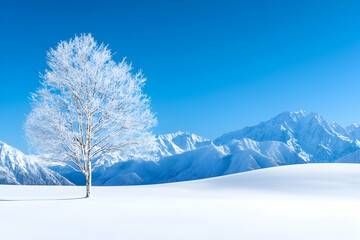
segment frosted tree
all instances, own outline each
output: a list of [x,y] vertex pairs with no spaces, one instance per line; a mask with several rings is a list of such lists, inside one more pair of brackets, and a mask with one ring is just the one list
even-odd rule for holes
[[102,164],[108,155],[117,152],[128,156],[145,157],[149,156],[155,145],[154,137],[151,132],[151,128],[155,126],[157,121],[150,109],[150,99],[141,91],[146,79],[141,72],[133,73],[131,65],[127,64],[124,59],[119,63],[113,62],[111,52],[106,45],[97,43],[89,33],[88,35],[74,36],[76,37],[68,41],[61,41],[55,49],[50,49],[47,54],[48,60],[48,68],[42,76],[41,88],[32,95],[32,111],[27,117],[25,125],[26,135],[30,142],[37,150],[42,159],[69,166],[76,171],[83,173],[86,179],[86,196],[89,197],[91,193],[92,171]]

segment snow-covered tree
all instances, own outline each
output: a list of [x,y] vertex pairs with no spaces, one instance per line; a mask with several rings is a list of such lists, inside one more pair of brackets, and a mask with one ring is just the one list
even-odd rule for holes
[[124,60],[118,64],[113,61],[111,52],[105,45],[97,43],[89,33],[88,35],[74,36],[76,37],[68,41],[61,41],[55,49],[51,49],[47,54],[49,67],[42,76],[42,87],[32,95],[32,112],[28,115],[25,125],[25,131],[30,143],[36,148],[43,159],[66,165],[85,175],[86,181],[86,196],[90,197],[91,191],[92,171],[97,168],[108,155],[117,152],[128,155],[134,155],[145,158],[154,149],[155,143],[151,130],[157,123],[156,119],[150,108],[150,99],[141,91],[146,79],[141,72],[133,73],[131,65],[127,64]]

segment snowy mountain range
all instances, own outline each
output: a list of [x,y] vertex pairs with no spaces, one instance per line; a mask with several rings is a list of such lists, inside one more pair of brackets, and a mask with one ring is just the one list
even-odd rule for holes
[[331,162],[345,155],[360,149],[359,141],[353,137],[356,129],[350,128],[346,129],[335,123],[329,123],[318,114],[300,111],[298,112],[284,112],[266,122],[263,122],[255,126],[242,128],[243,129],[225,134],[215,140],[214,144],[225,144],[233,139],[249,138],[258,141],[277,141],[285,143],[303,158],[307,162]]
[[[330,123],[318,114],[302,111],[296,112],[284,112],[269,120],[251,127],[246,127],[237,131],[227,133],[212,141],[194,134],[180,132],[156,136],[158,148],[156,154],[159,160],[155,161],[146,161],[139,159],[127,159],[118,154],[109,157],[102,166],[96,169],[93,175],[93,185],[124,185],[162,183],[197,179],[217,176],[276,166],[296,164],[327,162],[360,162],[360,125],[354,124],[345,128],[336,123]],[[49,168],[78,185],[84,184],[84,177],[70,168],[56,166]],[[38,164],[37,168],[48,169]],[[25,184],[19,180],[18,183]]]
[[37,162],[34,156],[28,156],[0,141],[0,184],[10,184],[39,185],[73,185],[68,180],[59,174],[48,169]]

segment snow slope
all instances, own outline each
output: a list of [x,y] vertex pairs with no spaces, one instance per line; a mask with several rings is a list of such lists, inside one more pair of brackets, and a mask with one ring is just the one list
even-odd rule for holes
[[0,226],[2,239],[62,239],[100,239],[159,240],[238,239],[317,240],[321,239],[332,240],[344,239],[349,240],[360,240],[360,164],[325,164],[307,164],[277,167],[207,179],[194,181],[155,185],[112,187],[94,187],[94,199],[82,199],[85,192],[84,187],[64,186],[0,186]]
[[69,185],[73,184],[59,174],[52,171],[41,165],[35,161],[34,157],[25,155],[17,149],[11,147],[4,143],[0,142],[0,184],[15,184],[38,185]]

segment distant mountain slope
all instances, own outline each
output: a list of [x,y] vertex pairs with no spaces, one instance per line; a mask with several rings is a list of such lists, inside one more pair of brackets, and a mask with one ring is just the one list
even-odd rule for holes
[[227,146],[229,147],[231,155],[227,156],[232,160],[228,170],[227,170],[226,174],[241,172],[246,171],[263,168],[285,165],[300,164],[306,163],[292,148],[285,144],[281,142],[275,141],[269,141],[259,142],[249,139],[243,139],[241,140],[232,140]]
[[18,150],[7,145],[7,144],[0,142],[0,184],[14,184],[37,185],[73,185],[68,180],[59,174],[52,171],[38,164],[32,156],[27,156]]
[[213,142],[218,145],[226,144],[233,139],[249,138],[258,141],[279,141],[285,143],[292,148],[307,162],[330,162],[341,157],[360,149],[358,142],[352,136],[348,131],[336,123],[330,124],[318,114],[301,111],[297,112],[284,112],[267,121],[251,127],[246,127],[240,130],[224,134]]
[[190,151],[160,159],[158,162],[146,161],[132,161],[120,162],[110,167],[99,177],[94,181],[94,185],[122,185],[147,184],[173,182],[200,179],[263,168],[284,165],[306,163],[303,159],[299,157],[296,152],[284,143],[272,141],[258,142],[248,139],[241,140],[232,140],[228,145],[220,146],[211,145]]
[[348,154],[336,160],[337,163],[360,163],[360,150],[357,151],[349,154]]
[[345,128],[346,130],[353,139],[355,139],[359,140],[360,138],[360,124],[357,124],[355,123]]

